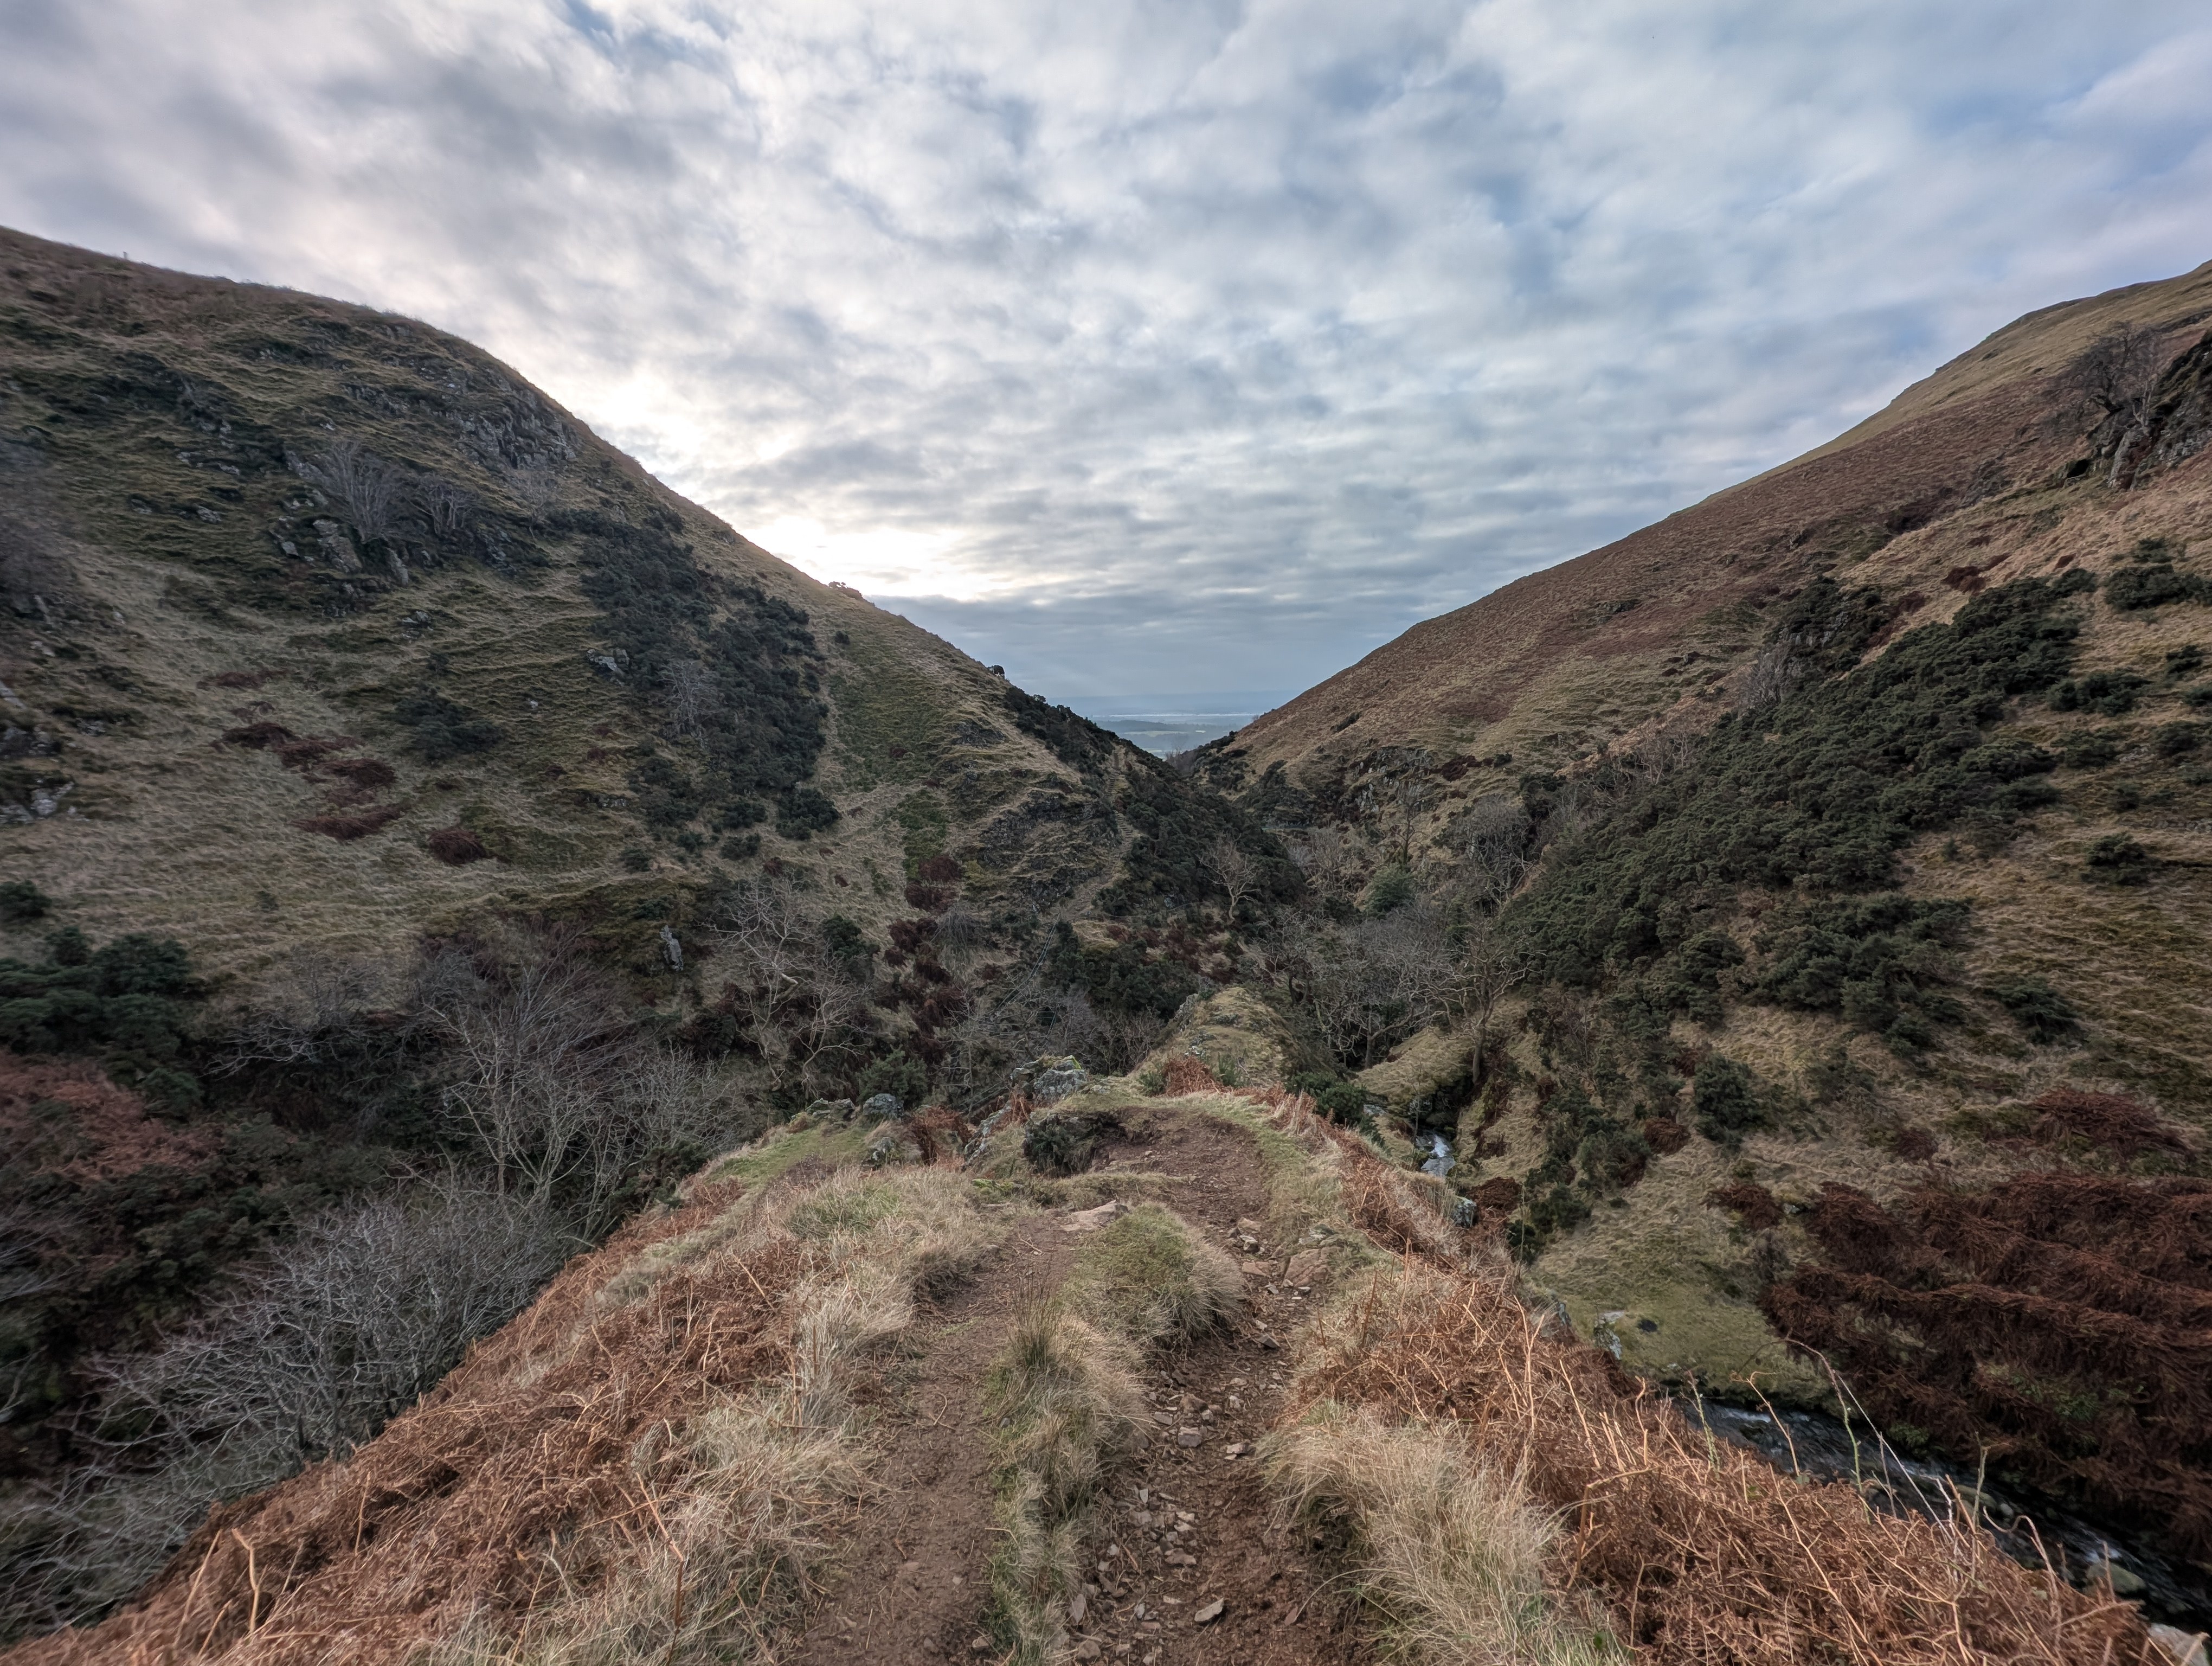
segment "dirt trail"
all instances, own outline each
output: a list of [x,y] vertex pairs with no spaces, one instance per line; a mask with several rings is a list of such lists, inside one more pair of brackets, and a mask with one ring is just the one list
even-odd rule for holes
[[[1100,1651],[1084,1658],[1127,1659],[1135,1666],[1343,1666],[1370,1653],[1346,1605],[1328,1590],[1330,1573],[1314,1560],[1304,1534],[1283,1525],[1249,1450],[1281,1415],[1290,1366],[1270,1335],[1298,1321],[1301,1301],[1276,1281],[1255,1274],[1247,1277],[1247,1311],[1235,1328],[1156,1360],[1146,1380],[1160,1433],[1112,1480],[1108,1529],[1121,1555],[1105,1555],[1093,1572],[1100,1589],[1078,1635]],[[1177,1177],[1164,1201],[1211,1238],[1234,1250],[1240,1221],[1264,1222],[1268,1201],[1259,1153],[1250,1136],[1233,1125],[1168,1104],[1131,1118],[1128,1136],[1102,1149],[1102,1164],[1153,1170]],[[1290,1245],[1269,1245],[1264,1259],[1279,1274]],[[1183,1430],[1195,1430],[1199,1444],[1183,1445]],[[1223,1605],[1211,1620],[1197,1620],[1218,1600]]]
[[907,1661],[970,1659],[989,1593],[987,1566],[995,1546],[991,1521],[992,1428],[983,1408],[985,1378],[1024,1305],[1059,1286],[1079,1244],[1050,1214],[1018,1226],[975,1274],[948,1296],[914,1335],[920,1358],[892,1373],[888,1387],[897,1398],[888,1417],[889,1451],[872,1477],[884,1490],[866,1505],[858,1529],[840,1552],[844,1572],[827,1603],[782,1658],[790,1666],[897,1666]]
[[[1249,1310],[1233,1329],[1152,1359],[1145,1379],[1158,1431],[1140,1452],[1109,1478],[1101,1542],[1073,1633],[1079,1660],[1127,1661],[1133,1666],[1344,1666],[1368,1652],[1298,1533],[1281,1529],[1249,1450],[1280,1414],[1288,1366],[1263,1329],[1295,1322],[1293,1295],[1269,1296],[1263,1275],[1247,1278]],[[920,1359],[894,1377],[889,1451],[877,1474],[884,1486],[840,1558],[846,1569],[827,1602],[781,1657],[792,1666],[905,1666],[996,1658],[981,1630],[990,1591],[992,1433],[982,1408],[984,1379],[1023,1306],[1058,1286],[1082,1240],[1060,1231],[1063,1217],[1048,1214],[1024,1224],[916,1335]],[[1163,1101],[1131,1116],[1127,1134],[1101,1145],[1094,1173],[1142,1170],[1171,1177],[1164,1201],[1217,1243],[1235,1246],[1240,1220],[1264,1220],[1267,1201],[1259,1154],[1249,1135],[1225,1123]],[[1271,1246],[1278,1270],[1288,1246]]]

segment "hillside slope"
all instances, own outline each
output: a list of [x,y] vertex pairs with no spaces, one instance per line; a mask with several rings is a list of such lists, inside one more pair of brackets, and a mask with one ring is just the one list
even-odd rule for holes
[[660,486],[513,373],[466,344],[412,321],[281,290],[182,277],[7,234],[0,236],[1,697],[10,728],[0,781],[12,874],[69,901],[69,919],[95,939],[122,930],[175,934],[208,973],[250,976],[305,939],[338,951],[383,947],[488,908],[569,911],[604,922],[659,898],[665,912],[618,933],[639,970],[661,961],[660,923],[685,938],[702,887],[759,859],[805,866],[866,927],[899,912],[916,863],[950,848],[976,908],[1034,915],[1111,880],[1133,834],[1113,813],[1123,775],[1158,773],[1133,747],[1029,699],[952,647],[850,593],[814,582]]
[[1941,611],[1960,597],[1942,581],[1954,566],[2014,575],[2050,558],[2055,515],[2067,518],[2066,546],[2103,547],[2118,535],[2089,471],[2063,488],[2026,497],[2081,453],[2079,426],[2053,420],[2061,400],[2051,383],[2100,334],[2122,322],[2158,332],[2176,352],[2212,319],[2212,262],[2185,276],[2042,310],[2004,327],[1833,441],[1607,546],[1514,581],[1474,603],[1420,624],[1217,745],[1248,782],[1274,767],[1328,805],[1391,775],[1396,753],[1418,748],[1452,774],[1437,786],[1439,802],[1462,801],[1511,783],[1528,769],[1556,769],[1698,702],[1720,699],[1719,682],[1755,654],[1777,605],[1815,573],[1844,574]]
[[[179,275],[0,231],[0,1133],[15,1152],[0,1195],[0,1486],[82,1459],[54,1415],[82,1407],[88,1354],[146,1343],[247,1259],[323,1211],[451,1170],[507,1200],[526,1168],[539,1249],[568,1233],[592,1238],[715,1146],[818,1096],[998,1091],[1011,1056],[1137,1043],[1158,1011],[1093,1015],[1076,996],[1043,1000],[1056,922],[1095,911],[1143,924],[1206,887],[1199,853],[1227,839],[1288,891],[1297,877],[1252,820],[1155,760],[849,591],[814,582],[666,489],[483,351],[415,321],[285,290]],[[1146,995],[1162,1012],[1200,979],[1179,966]]]
[[[1455,1134],[1452,1182],[1506,1232],[1537,1290],[1632,1370],[1677,1388],[1869,1412],[1899,1439],[2155,1545],[2201,1604],[2212,1574],[2212,1431],[2194,1368],[2212,1268],[2212,994],[2201,950],[2212,928],[2212,267],[2023,319],[1830,445],[1636,535],[1425,625],[1197,758],[1198,769],[1297,835],[1374,966],[1412,965],[1387,936],[1457,940],[1458,967],[1401,978],[1447,1022],[1413,1036],[1370,1023],[1340,1059],[1364,1103]],[[1279,980],[1292,994],[1317,982],[1292,954]]]

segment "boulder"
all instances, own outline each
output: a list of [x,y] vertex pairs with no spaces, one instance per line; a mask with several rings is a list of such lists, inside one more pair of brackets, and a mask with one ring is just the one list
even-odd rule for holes
[[871,1165],[883,1167],[919,1163],[922,1157],[921,1146],[910,1130],[901,1122],[885,1122],[872,1140],[866,1152],[866,1159]]
[[1284,1282],[1296,1288],[1309,1288],[1325,1280],[1328,1273],[1328,1261],[1325,1252],[1319,1250],[1304,1250],[1291,1256],[1285,1270]]
[[817,1122],[842,1122],[849,1121],[854,1114],[854,1102],[848,1098],[835,1100],[818,1099],[810,1102],[804,1113]]
[[1053,1104],[1085,1085],[1090,1079],[1085,1067],[1073,1055],[1035,1058],[1012,1071],[1009,1085],[1013,1092],[1024,1095],[1034,1105]]
[[879,1122],[900,1117],[903,1111],[903,1104],[896,1095],[883,1092],[870,1097],[860,1104],[858,1115],[865,1122]]

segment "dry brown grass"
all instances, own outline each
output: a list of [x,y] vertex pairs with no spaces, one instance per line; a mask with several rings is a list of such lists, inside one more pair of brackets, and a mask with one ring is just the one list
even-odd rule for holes
[[1081,1562],[1092,1507],[1105,1467],[1138,1439],[1145,1403],[1136,1377],[1142,1354],[1128,1340],[1085,1323],[1055,1302],[1041,1303],[1022,1315],[989,1383],[990,1403],[1001,1421],[996,1513],[1003,1539],[992,1566],[994,1627],[1015,1666],[1039,1666],[1066,1657],[1069,1606],[1082,1588]]
[[97,1627],[36,1640],[9,1658],[24,1662],[303,1663],[515,1658],[567,1666],[750,1651],[766,1628],[804,1607],[826,1530],[861,1492],[866,1443],[851,1390],[873,1350],[910,1322],[915,1290],[965,1268],[994,1236],[957,1176],[941,1170],[878,1173],[815,1171],[738,1196],[729,1185],[702,1187],[685,1210],[634,1228],[567,1268],[529,1312],[482,1346],[428,1397],[357,1454],[216,1512],[139,1603]]
[[1493,1476],[1520,1476],[1536,1507],[1561,1512],[1562,1529],[1548,1566],[1548,1590],[1601,1595],[1620,1634],[1650,1661],[1759,1666],[1815,1660],[1897,1666],[1922,1663],[2160,1663],[2160,1657],[2131,1607],[2020,1569],[1969,1525],[1878,1516],[1847,1486],[1806,1485],[1778,1474],[1750,1454],[1700,1436],[1670,1407],[1639,1394],[1597,1351],[1551,1335],[1520,1304],[1504,1266],[1460,1277],[1411,1263],[1374,1278],[1329,1317],[1302,1362],[1297,1389],[1309,1410],[1330,1402],[1395,1421],[1453,1430],[1469,1461]]
[[1528,1662],[1570,1666],[1621,1657],[1597,1618],[1547,1592],[1545,1576],[1558,1523],[1533,1505],[1517,1478],[1499,1474],[1477,1459],[1455,1425],[1388,1424],[1370,1411],[1326,1405],[1270,1444],[1267,1460],[1271,1480],[1306,1514],[1347,1509],[1356,1521],[1361,1588],[1383,1614],[1395,1651],[1431,1666],[1501,1666]]

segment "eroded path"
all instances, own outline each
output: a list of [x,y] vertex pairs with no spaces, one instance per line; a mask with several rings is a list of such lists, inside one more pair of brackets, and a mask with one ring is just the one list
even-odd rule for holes
[[[1298,1299],[1278,1278],[1291,1245],[1264,1243],[1267,1196],[1260,1154],[1245,1130],[1170,1099],[1128,1110],[1125,1134],[1101,1144],[1091,1178],[1110,1195],[1115,1171],[1147,1175],[1127,1195],[1155,1197],[1250,1266],[1246,1311],[1232,1328],[1152,1359],[1143,1380],[1155,1427],[1140,1451],[1109,1475],[1083,1601],[1071,1626],[1077,1659],[1152,1666],[1334,1666],[1365,1657],[1359,1633],[1301,1534],[1279,1520],[1250,1452],[1282,1411],[1289,1368],[1271,1334],[1297,1321]],[[985,1631],[989,1598],[994,1428],[984,1408],[986,1378],[1024,1307],[1058,1286],[1081,1243],[1050,1213],[1023,1221],[975,1274],[914,1329],[911,1357],[885,1376],[887,1454],[876,1476],[883,1487],[837,1560],[844,1570],[825,1604],[781,1657],[796,1666],[893,1666],[999,1657]],[[1257,1256],[1244,1250],[1249,1234],[1264,1240]]]
[[[1291,1246],[1265,1243],[1267,1196],[1257,1150],[1243,1129],[1166,1102],[1131,1116],[1128,1137],[1105,1148],[1104,1162],[1175,1177],[1165,1201],[1209,1237],[1270,1271],[1247,1274],[1247,1313],[1233,1329],[1158,1359],[1146,1377],[1159,1435],[1115,1477],[1106,1527],[1121,1554],[1103,1557],[1095,1571],[1100,1590],[1079,1634],[1098,1651],[1082,1657],[1130,1660],[1136,1666],[1293,1666],[1363,1659],[1362,1636],[1298,1530],[1282,1521],[1249,1450],[1283,1413],[1289,1365],[1272,1335],[1297,1322],[1300,1303],[1277,1279]],[[1245,1257],[1241,1242],[1250,1227],[1264,1243],[1259,1257]]]
[[884,1666],[884,1663],[986,1658],[972,1649],[989,1598],[988,1565],[995,1546],[991,1517],[994,1428],[984,1409],[986,1378],[1024,1305],[1058,1286],[1077,1243],[1047,1214],[1018,1225],[980,1270],[943,1299],[910,1335],[915,1355],[886,1375],[889,1450],[872,1478],[882,1490],[865,1505],[860,1525],[838,1559],[845,1570],[828,1602],[782,1658],[794,1666]]

